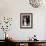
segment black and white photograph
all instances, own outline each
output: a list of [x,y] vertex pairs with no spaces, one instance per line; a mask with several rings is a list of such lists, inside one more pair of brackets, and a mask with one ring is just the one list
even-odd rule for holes
[[32,13],[20,13],[20,28],[32,28],[32,15],[33,17]]

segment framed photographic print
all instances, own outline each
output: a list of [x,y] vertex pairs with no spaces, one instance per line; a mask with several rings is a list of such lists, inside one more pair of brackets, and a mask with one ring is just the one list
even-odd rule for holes
[[32,28],[33,24],[32,26],[33,22],[33,14],[31,13],[20,13],[20,28]]

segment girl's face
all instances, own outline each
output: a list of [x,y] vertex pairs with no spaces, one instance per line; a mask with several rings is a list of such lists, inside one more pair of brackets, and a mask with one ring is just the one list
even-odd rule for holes
[[26,18],[24,18],[25,23],[26,22]]

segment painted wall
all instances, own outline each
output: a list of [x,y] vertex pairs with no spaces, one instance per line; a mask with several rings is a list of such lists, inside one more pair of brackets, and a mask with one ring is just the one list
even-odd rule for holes
[[[46,26],[45,26],[45,15],[46,15],[45,11],[46,12],[46,6],[40,7],[40,8],[34,8],[30,5],[28,0],[0,0],[0,19],[2,19],[5,16],[5,17],[12,17],[14,19],[12,20],[12,24],[10,28],[10,31],[7,32],[11,38],[12,37],[13,39],[16,39],[16,40],[28,40],[29,39],[29,37],[32,37],[33,35],[36,34],[38,40],[39,39],[39,40],[46,40],[46,38],[45,38],[46,36],[45,36],[46,33],[45,32],[46,32],[45,30],[46,30],[46,28],[45,28]],[[32,29],[22,29],[20,28],[20,13],[33,13],[33,28]],[[3,31],[0,29],[0,35],[2,35],[0,36],[0,39],[4,39],[4,36],[3,35],[4,35]],[[3,33],[3,34],[2,33]],[[2,36],[3,36],[3,37]]]

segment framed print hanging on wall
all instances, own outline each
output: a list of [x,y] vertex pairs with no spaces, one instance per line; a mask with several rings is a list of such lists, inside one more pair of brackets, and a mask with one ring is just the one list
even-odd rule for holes
[[32,28],[33,22],[33,14],[31,13],[20,13],[20,28]]

